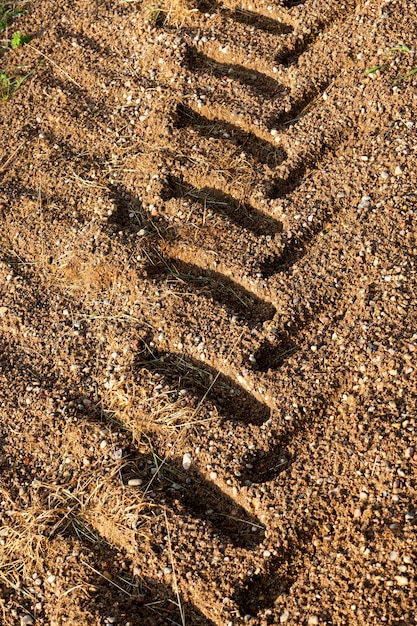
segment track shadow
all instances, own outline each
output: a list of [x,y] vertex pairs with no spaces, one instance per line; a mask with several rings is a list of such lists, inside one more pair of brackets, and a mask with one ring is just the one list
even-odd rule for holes
[[197,265],[176,259],[164,258],[166,264],[161,269],[162,276],[166,281],[166,285],[177,293],[182,290],[196,292],[201,296],[216,302],[225,307],[229,313],[253,327],[273,318],[276,310],[274,306],[268,302],[264,301],[223,275],[212,270],[202,269]]
[[229,420],[247,424],[262,424],[270,418],[270,408],[259,401],[231,378],[221,373],[214,368],[191,357],[163,351],[149,346],[149,344],[144,343],[142,349],[138,354],[135,361],[135,367],[139,370],[143,368],[159,372],[173,387],[178,389],[189,388],[198,399],[207,399],[218,408],[220,415]]
[[82,530],[87,537],[89,532],[94,541],[89,541],[84,538],[84,542],[92,554],[89,572],[89,583],[93,591],[87,601],[81,601],[81,607],[86,609],[93,614],[98,614],[103,618],[113,617],[118,625],[123,626],[129,624],[133,626],[154,626],[163,625],[180,626],[184,623],[200,626],[214,626],[213,622],[191,603],[175,593],[172,588],[146,575],[146,566],[143,572],[137,575],[132,575],[120,569],[120,552],[110,546],[106,541],[98,539],[95,529],[86,527]]
[[129,191],[125,186],[120,183],[116,184],[110,183],[107,186],[114,204],[114,208],[111,216],[109,216],[108,223],[112,230],[121,230],[125,232],[137,233],[140,230],[149,226],[149,223],[144,213],[142,203],[136,194]]
[[[247,578],[236,590],[233,598],[238,606],[242,616],[249,615],[254,618],[260,611],[274,606],[274,602],[279,595],[289,593],[291,587],[294,583],[297,577],[291,565],[294,559],[294,554],[289,553],[270,563],[267,572]],[[299,545],[296,549],[300,549]]]
[[211,74],[215,76],[220,80],[229,79],[238,82],[243,86],[247,87],[256,94],[268,99],[273,99],[284,94],[287,90],[278,82],[267,75],[255,70],[249,70],[241,65],[226,62],[222,63],[204,54],[191,45],[187,50],[185,61],[189,71],[194,73]]
[[209,187],[197,188],[190,184],[174,176],[169,176],[164,190],[161,196],[163,200],[168,200],[172,198],[187,198],[191,201],[199,204],[205,209],[209,209],[218,213],[225,215],[237,225],[243,227],[257,235],[273,235],[282,231],[282,226],[280,222],[272,219],[260,211],[246,203],[239,201],[218,189]]
[[[164,504],[169,506],[176,516],[197,518],[209,526],[213,537],[219,537],[224,542],[240,548],[250,549],[256,547],[265,537],[264,526],[256,516],[249,513],[232,498],[227,495],[213,482],[205,478],[197,468],[192,468],[185,473],[182,467],[182,461],[174,458],[165,461],[154,452],[154,459],[158,465],[158,472],[157,477],[152,483],[152,489],[154,501],[163,500]],[[155,547],[155,551],[159,552],[161,548]],[[149,464],[145,469],[149,470]]]
[[[184,104],[179,104],[174,115],[174,127],[178,129],[191,127],[204,137],[215,137],[217,134],[225,143],[229,141],[261,163],[267,164],[271,167],[276,167],[284,161],[287,155],[283,149],[278,147],[267,141],[258,137],[252,133],[241,129],[240,127],[230,122],[219,119],[215,119],[211,120]],[[223,137],[225,132],[228,136],[227,138]]]
[[267,340],[264,340],[260,347],[256,352],[254,356],[255,360],[251,368],[256,371],[266,372],[269,370],[275,370],[279,369],[290,355],[294,354],[297,350],[297,346],[291,336],[286,332],[281,332],[276,337],[273,343]]

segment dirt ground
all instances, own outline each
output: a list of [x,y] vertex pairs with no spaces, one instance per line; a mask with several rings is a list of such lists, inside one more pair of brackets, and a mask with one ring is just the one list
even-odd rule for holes
[[[416,575],[417,287],[416,199],[417,195],[417,3],[412,0],[270,1],[153,0],[34,0],[2,28],[0,70],[11,78],[26,77],[19,88],[1,92],[0,128],[0,624],[158,626],[317,625],[417,625]],[[13,47],[8,44],[15,32],[32,38]],[[23,6],[7,1],[0,9]]]

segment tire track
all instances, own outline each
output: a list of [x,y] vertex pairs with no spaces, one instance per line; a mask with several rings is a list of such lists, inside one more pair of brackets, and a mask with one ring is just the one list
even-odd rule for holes
[[[296,100],[289,79],[275,82],[272,76],[287,76],[287,67],[266,73],[257,60],[265,52],[261,49],[249,61],[247,50],[216,50],[201,34],[201,50],[189,45],[185,61],[188,78],[193,81],[173,116],[173,147],[161,204],[170,207],[174,215],[189,200],[197,228],[176,229],[160,247],[158,260],[147,269],[151,285],[167,290],[166,300],[191,298],[196,307],[195,319],[188,321],[163,302],[154,315],[137,303],[138,318],[155,330],[137,354],[134,371],[139,377],[146,371],[156,372],[174,389],[184,383],[200,401],[212,402],[225,426],[230,422],[241,428],[237,437],[230,439],[240,455],[239,475],[229,479],[226,471],[215,480],[197,468],[192,478],[198,486],[198,497],[182,475],[176,488],[168,472],[161,478],[168,508],[180,517],[199,518],[210,535],[219,535],[240,554],[255,554],[264,537],[264,521],[253,513],[247,497],[253,485],[274,482],[294,461],[286,446],[313,420],[322,418],[334,390],[329,382],[319,393],[313,390],[314,402],[303,415],[272,392],[289,376],[298,381],[296,350],[306,348],[317,329],[317,319],[294,318],[292,328],[284,327],[280,288],[284,283],[291,294],[291,268],[312,251],[323,222],[329,217],[336,229],[339,207],[336,203],[330,215],[321,213],[313,228],[287,242],[281,239],[282,225],[274,215],[272,200],[288,196],[301,186],[307,172],[321,168],[323,155],[337,148],[352,125],[352,120],[342,116],[335,131],[319,130],[315,147],[303,141],[303,124],[295,124],[289,133],[283,125],[311,104],[320,109],[319,122],[325,120],[330,109],[314,100],[319,85],[328,84],[333,74]],[[273,606],[277,593],[288,593],[295,577],[292,572],[311,539],[312,529],[293,538],[293,548],[284,551],[258,573],[236,584],[233,601],[242,616]],[[261,200],[252,192],[242,201],[233,188],[198,160],[210,144],[217,157],[234,150],[246,152],[259,166],[254,178],[264,186]],[[279,53],[282,66],[297,62],[317,35],[297,35],[297,26],[282,25],[262,14],[259,18],[253,11],[223,10],[225,30],[238,23],[237,36],[255,29],[297,37],[292,45],[286,40],[287,52]],[[258,125],[253,123],[252,109],[231,116],[229,100],[215,107],[224,73],[237,84],[234,102],[249,92],[253,108],[262,108],[266,100],[273,103]],[[106,187],[118,206],[107,221],[112,229],[131,232],[130,208],[141,209],[141,200],[110,182]],[[211,340],[202,349],[203,359],[193,338],[178,337],[183,345],[157,337],[164,332],[164,312],[180,335],[186,326],[196,337],[201,327],[213,329],[213,336],[220,333],[220,348]],[[269,432],[270,448],[243,452],[239,436],[246,431],[255,439],[262,429]],[[229,330],[234,321],[241,339],[235,363],[229,363],[233,345]],[[209,98],[192,100],[194,87],[205,83],[213,87]],[[244,531],[236,536],[236,525],[221,513],[225,510],[242,521]],[[271,135],[271,116],[279,96],[284,102],[272,122],[280,129]],[[308,11],[311,3],[284,2],[286,9]],[[142,469],[147,460],[136,454],[132,440],[132,466]],[[190,145],[198,135],[195,154],[183,150],[183,138],[190,137]],[[298,418],[295,427],[284,421],[284,414],[291,411]],[[325,15],[312,23],[324,28],[332,19]],[[196,607],[190,607],[195,623],[205,619]],[[179,458],[171,462],[175,477],[182,471]],[[207,15],[196,18],[209,30]],[[267,330],[269,321],[275,326],[272,339]],[[264,183],[270,172],[276,179],[271,183]],[[331,312],[337,311],[338,301],[328,306]],[[292,402],[306,399],[295,392]],[[177,165],[182,160],[190,171],[185,171]],[[207,228],[209,212],[216,218]],[[235,246],[232,255],[229,251],[231,237]],[[329,15],[339,12],[337,8],[329,8]],[[260,253],[252,254],[255,247],[264,248]],[[197,78],[190,76],[195,63]],[[293,148],[294,138],[303,146]],[[156,454],[161,460],[164,454],[156,449]],[[252,526],[259,531],[245,532]]]
[[[181,473],[181,461],[175,459],[167,464],[167,473],[162,472],[158,481],[163,485],[166,504],[180,517],[189,515],[193,518],[198,518],[214,532],[236,548],[253,549],[263,538],[263,523],[220,488],[196,469],[192,473],[192,487],[185,481],[191,478]],[[269,419],[270,410],[259,402],[233,381],[207,366],[203,370],[200,363],[191,359],[179,361],[176,355],[149,351],[145,344],[146,360],[140,352],[135,368],[147,368],[173,378],[179,369],[198,370],[199,378],[198,385],[193,377],[192,389],[200,399],[212,400],[225,419],[235,419],[235,414],[228,414],[230,389],[233,393],[233,401],[241,404],[240,422],[258,425]],[[52,413],[48,409],[48,414],[60,420],[80,422],[88,426],[97,426],[103,421],[99,414],[89,408],[101,401],[96,398],[92,402],[75,390],[73,382],[65,380],[47,357],[55,351],[44,335],[42,339],[42,360],[38,364],[16,345],[12,346],[6,341],[1,354],[14,354],[12,362],[2,361],[2,373],[7,376],[8,368],[19,380],[36,379],[43,394],[54,394],[57,384],[65,390],[65,405]],[[93,533],[103,534],[103,541],[115,542],[125,549],[128,545],[121,536],[107,511],[103,511],[99,524],[90,513],[90,521]],[[134,440],[129,439],[130,451],[123,461],[129,465],[121,473],[125,485],[132,476],[143,475],[143,468],[147,466],[148,457],[138,456]],[[31,266],[24,259],[8,257],[5,262],[11,266],[26,291],[30,289],[30,281],[26,271],[19,269]],[[32,314],[40,315],[51,306],[42,289],[42,285],[38,285],[39,293],[30,292],[36,303]],[[81,436],[71,428],[72,446],[84,446]],[[116,479],[109,488],[108,498],[117,499],[118,484]],[[202,616],[195,607],[187,605],[189,609],[189,614],[201,622]],[[143,618],[141,610],[130,607],[132,614]],[[243,533],[236,534],[236,522],[242,523]],[[215,377],[217,383],[212,387],[213,397],[207,391]],[[116,427],[125,431],[126,425],[116,422]],[[175,488],[169,488],[173,484],[170,472],[175,476]],[[85,543],[83,538],[74,530],[76,538]],[[34,458],[40,453],[35,447],[32,451]],[[83,531],[86,537],[89,533],[87,526]],[[116,552],[111,553],[106,549],[115,560]],[[44,369],[48,371],[48,378],[43,373]],[[194,492],[198,484],[198,497]],[[21,372],[16,373],[17,363]],[[94,352],[94,347],[90,346],[89,350]],[[68,354],[72,351],[68,345]],[[67,524],[63,532],[67,533]],[[178,499],[182,505],[179,509]],[[85,449],[86,458],[89,452]]]
[[[271,217],[267,201],[286,198],[298,188],[309,171],[317,171],[326,155],[341,147],[352,131],[353,120],[341,112],[335,127],[328,129],[325,121],[331,109],[324,103],[315,102],[318,91],[328,86],[334,75],[321,80],[306,96],[296,96],[281,84],[265,73],[265,60],[261,66],[248,53],[244,54],[220,40],[216,52],[214,45],[207,45],[203,35],[201,48],[189,47],[185,59],[188,80],[183,102],[177,109],[172,130],[174,141],[178,137],[178,146],[182,146],[189,135],[189,143],[194,145],[189,157],[175,146],[163,197],[164,201],[172,204],[172,213],[186,201],[190,201],[194,218],[194,207],[198,203],[205,227],[208,206],[214,212],[226,239],[240,242],[234,234],[236,224],[244,241],[249,241],[248,233],[258,238],[258,245],[262,246],[260,237],[278,238],[270,247],[276,249],[258,264],[258,271],[244,271],[247,255],[240,246],[230,252],[217,244],[215,256],[205,252],[216,247],[206,227],[201,237],[187,232],[179,236],[183,243],[174,238],[162,247],[162,255],[168,255],[168,264],[179,262],[182,266],[191,270],[191,276],[207,277],[207,272],[215,272],[216,280],[236,281],[233,290],[244,289],[261,297],[262,283],[274,284],[277,275],[286,275],[284,280],[290,282],[289,270],[310,251],[328,215],[324,213],[304,234],[284,243],[279,236],[283,226]],[[264,335],[251,355],[251,373],[246,369],[247,380],[243,381],[238,369],[220,363],[218,358],[205,357],[204,364],[193,360],[193,367],[207,367],[207,362],[212,363],[211,379],[227,376],[227,382],[237,381],[259,401],[279,415],[291,410],[290,406],[283,408],[268,392],[262,391],[273,382],[276,388],[287,372],[278,373],[297,349],[297,336],[310,332],[300,319],[290,333],[280,326],[272,341]],[[255,615],[261,610],[273,606],[276,595],[288,593],[295,579],[291,570],[311,541],[313,529],[295,538],[293,549],[286,551],[266,566],[266,571],[249,578],[235,593],[234,598],[241,615]],[[317,393],[313,405],[298,419],[296,428],[285,428],[285,423],[271,429],[272,449],[267,460],[261,449],[242,457],[242,484],[264,484],[275,479],[291,465],[292,459],[285,449],[289,442],[312,421],[323,417],[329,400],[335,393],[327,383],[327,388]],[[264,183],[261,199],[247,203],[235,197],[228,184],[209,167],[210,142],[214,145],[212,154],[227,147],[230,141],[260,165],[256,174],[261,178],[272,178],[273,182]],[[317,109],[318,130],[315,145],[303,140],[303,125],[298,121],[305,109],[311,106]],[[289,65],[302,55],[314,39],[307,35],[302,45],[294,45],[292,55],[281,53],[281,65]],[[279,295],[275,289],[266,286],[264,298],[274,308],[270,321],[280,308]],[[240,93],[250,93],[247,110],[239,104]],[[341,206],[332,208],[331,221],[336,222]],[[175,360],[176,351],[164,352],[163,359]],[[281,96],[284,101],[277,114],[276,100]],[[293,124],[290,134],[286,132],[285,125],[290,120]],[[240,406],[248,401],[248,394],[241,397]],[[292,397],[293,406],[298,406],[298,398]],[[222,89],[222,81],[227,82],[229,89]],[[256,115],[264,106],[267,110],[261,115]],[[216,324],[216,313],[210,324]],[[300,146],[294,150],[293,140]],[[213,239],[223,236],[217,232]],[[227,14],[233,21],[236,15]],[[200,138],[195,145],[195,134]]]

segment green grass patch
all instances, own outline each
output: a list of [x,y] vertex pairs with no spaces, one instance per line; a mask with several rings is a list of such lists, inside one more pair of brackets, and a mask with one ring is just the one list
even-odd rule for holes
[[[364,73],[367,76],[375,73],[375,72],[384,70],[388,68],[392,60],[398,57],[398,54],[408,54],[412,52],[412,51],[407,45],[400,41],[398,44],[390,48],[382,64],[376,65],[366,70]],[[395,83],[406,79],[412,76],[417,72],[417,68],[395,79]]]
[[[0,57],[4,55],[7,50],[15,50],[22,47],[31,40],[31,36],[23,34],[17,30],[9,39],[8,34],[8,28],[16,18],[24,14],[26,8],[26,4],[19,2],[0,2],[0,35],[4,33],[5,37],[0,46]],[[16,75],[16,72],[12,72],[5,66],[0,69],[0,100],[4,102],[8,100],[30,76],[34,70],[24,74]]]
[[12,21],[17,17],[23,14],[25,10],[24,4],[12,2],[0,2],[0,32],[5,31]]

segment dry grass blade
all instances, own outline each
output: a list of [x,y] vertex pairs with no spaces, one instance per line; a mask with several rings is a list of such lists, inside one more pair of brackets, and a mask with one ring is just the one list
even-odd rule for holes
[[0,529],[1,546],[0,557],[0,577],[8,586],[17,587],[31,582],[33,571],[41,571],[44,562],[51,549],[51,539],[57,535],[65,532],[70,528],[78,538],[95,543],[105,540],[110,544],[125,548],[129,553],[136,547],[138,534],[147,539],[148,535],[145,529],[147,517],[141,498],[137,498],[137,493],[114,485],[114,478],[121,468],[117,467],[110,475],[98,478],[82,477],[73,485],[54,485],[38,482],[33,486],[30,505],[20,511],[14,506],[15,512],[10,518],[10,523],[4,524]]
[[167,515],[165,510],[164,512],[167,533],[169,557],[172,569],[173,575],[173,589],[177,597],[178,608],[179,608],[181,618],[182,626],[185,626],[185,615],[180,596],[179,591],[178,584],[172,547],[171,537]]

